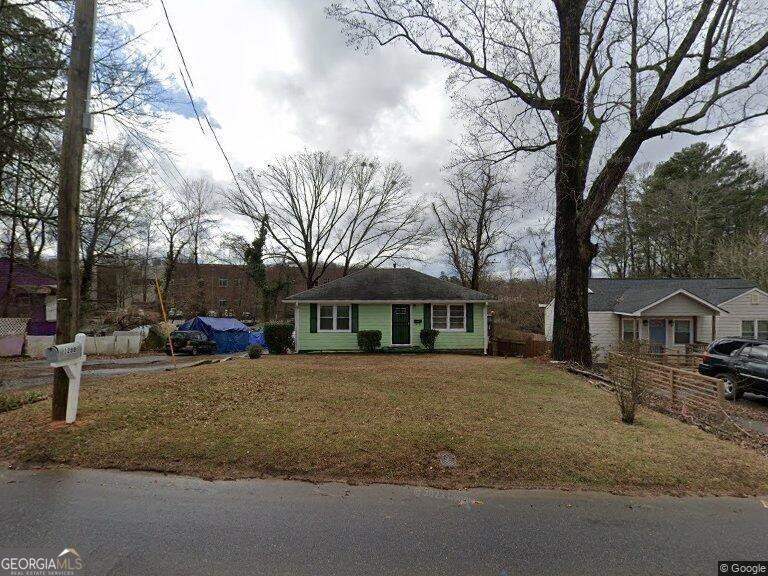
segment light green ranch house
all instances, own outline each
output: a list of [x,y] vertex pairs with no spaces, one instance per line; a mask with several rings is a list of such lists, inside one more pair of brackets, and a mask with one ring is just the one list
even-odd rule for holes
[[283,302],[295,305],[294,320],[297,352],[358,351],[357,332],[364,330],[381,330],[383,348],[420,348],[420,331],[432,327],[440,332],[435,345],[436,350],[470,351],[477,353],[486,353],[488,345],[487,319],[488,303],[494,300],[492,296],[406,268],[380,269],[363,270],[289,297]]

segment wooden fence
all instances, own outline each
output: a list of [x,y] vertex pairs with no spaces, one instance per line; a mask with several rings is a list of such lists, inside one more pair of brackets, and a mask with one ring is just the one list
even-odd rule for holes
[[642,354],[642,358],[648,361],[664,365],[690,369],[698,367],[702,359],[702,355],[694,353],[682,353],[671,351],[658,352],[660,353],[651,352]]
[[490,353],[495,356],[514,356],[530,358],[543,356],[549,353],[550,347],[550,343],[545,340],[541,339],[540,335],[531,334],[519,339],[513,339],[493,338],[489,340],[490,348]]
[[684,405],[690,408],[708,410],[719,409],[725,406],[724,389],[723,381],[678,368],[627,356],[616,353],[608,353],[608,373],[615,385],[627,386],[634,377],[638,378],[639,384],[650,394],[671,402],[676,409]]

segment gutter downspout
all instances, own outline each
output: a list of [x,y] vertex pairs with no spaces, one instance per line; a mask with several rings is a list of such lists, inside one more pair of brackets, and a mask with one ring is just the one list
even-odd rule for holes
[[294,314],[294,321],[295,343],[295,352],[298,353],[300,352],[299,335],[299,306],[298,301],[295,305]]

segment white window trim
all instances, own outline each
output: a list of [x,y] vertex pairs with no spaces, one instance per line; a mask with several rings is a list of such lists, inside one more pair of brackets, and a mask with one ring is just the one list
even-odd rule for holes
[[229,279],[226,277],[219,277],[219,287],[221,288],[225,288],[229,287]]
[[[430,325],[432,329],[438,330],[444,332],[466,332],[467,320],[467,303],[462,303],[446,304],[440,303],[442,304],[433,304],[430,309],[431,321]],[[463,328],[450,328],[450,306],[463,306]],[[446,319],[448,328],[435,328],[434,319],[434,311],[436,306],[445,306],[447,309],[447,314]]]
[[[352,309],[351,304],[318,304],[317,319],[317,331],[324,333],[351,333],[352,329]],[[333,329],[321,329],[321,307],[333,307]],[[338,311],[339,306],[349,308],[349,314],[348,319],[349,321],[349,329],[337,329]]]
[[759,319],[759,318],[755,320],[755,327],[754,325],[755,333],[755,339],[761,339],[760,336],[760,325],[759,327],[760,322],[768,322],[768,319]]
[[743,336],[743,327],[740,332],[742,337],[754,339],[760,339],[760,331],[759,322],[768,322],[768,318],[762,318],[744,319],[742,318],[740,323],[749,322],[752,324],[752,336]]
[[[693,344],[693,323],[691,319],[675,319],[673,322],[673,328],[672,339],[673,345],[678,345]],[[679,322],[687,322],[689,326],[689,337],[688,342],[678,343],[676,340],[676,334],[677,332],[676,327]]]
[[[622,318],[621,322],[621,332],[620,337],[622,342],[635,342],[640,340],[639,327],[639,321],[635,318]],[[627,340],[624,338],[625,330],[624,325],[628,322],[632,322],[632,330],[633,336],[632,340]]]
[[[757,332],[757,323],[756,319],[741,319],[740,329],[741,337],[744,338],[748,338],[755,339]],[[744,336],[743,325],[746,322],[750,322],[752,326],[752,336]]]

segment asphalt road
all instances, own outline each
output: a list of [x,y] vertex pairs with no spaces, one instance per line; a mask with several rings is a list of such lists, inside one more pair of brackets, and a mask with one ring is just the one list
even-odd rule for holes
[[[140,355],[121,358],[88,358],[84,364],[82,381],[86,383],[95,379],[140,373],[151,373],[162,372],[173,366],[172,360],[169,356],[163,355]],[[12,390],[16,391],[51,384],[53,371],[45,360],[25,360],[12,362],[0,362],[0,391]],[[219,354],[211,356],[177,356],[177,367],[182,368],[207,359],[221,359],[234,355],[230,354]]]
[[86,567],[80,574],[117,575],[263,574],[318,575],[404,574],[432,575],[638,574],[647,575],[718,574],[718,559],[768,559],[768,508],[758,499],[715,498],[633,497],[551,491],[442,491],[415,487],[323,485],[273,480],[218,482],[168,476],[97,471],[0,471],[0,554],[6,549],[77,549]]

